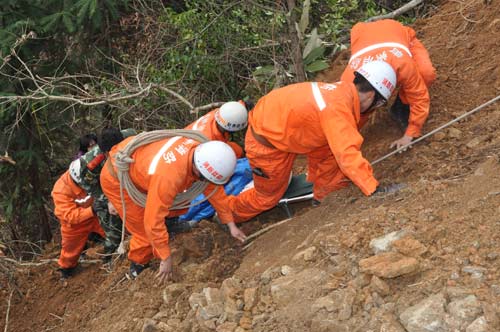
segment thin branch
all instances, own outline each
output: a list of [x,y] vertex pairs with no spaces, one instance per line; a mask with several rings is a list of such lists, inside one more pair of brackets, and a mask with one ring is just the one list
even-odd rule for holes
[[[5,257],[0,257],[0,261],[4,261],[12,263],[18,266],[40,266],[59,261],[55,258],[53,259],[42,259],[38,262],[21,262],[14,259],[9,258]],[[85,264],[93,264],[102,263],[102,260],[83,260],[78,263]]]
[[5,323],[4,332],[7,332],[8,330],[9,317],[11,305],[11,301],[14,290],[12,290],[9,297],[8,301],[8,305],[7,307]]
[[248,242],[253,239],[270,230],[274,228],[290,221],[294,219],[293,218],[290,218],[286,219],[271,225],[260,230],[248,236],[245,240],[245,242]]
[[382,15],[371,17],[365,21],[370,22],[385,19],[392,19],[401,15],[419,5],[424,1],[422,0],[413,0],[408,3],[397,9],[389,13]]
[[226,102],[215,102],[213,103],[212,103],[201,106],[196,107],[191,110],[190,113],[197,113],[201,111],[210,110],[221,106]]

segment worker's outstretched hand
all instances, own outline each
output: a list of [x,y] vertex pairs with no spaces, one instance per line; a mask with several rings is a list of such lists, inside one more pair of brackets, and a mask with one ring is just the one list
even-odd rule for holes
[[108,203],[108,212],[112,215],[118,215],[118,212],[114,206],[109,200]]
[[170,256],[166,259],[161,261],[158,274],[156,276],[159,285],[163,284],[163,282],[167,281],[172,278],[172,273],[173,265],[172,256]]
[[246,238],[246,235],[238,228],[234,222],[231,222],[227,224],[229,228],[231,235],[238,240],[242,242],[244,242]]
[[[411,143],[413,139],[413,137],[405,135],[404,136],[397,140],[391,143],[390,148],[394,148],[398,149],[403,147]],[[407,150],[405,149],[400,152]]]

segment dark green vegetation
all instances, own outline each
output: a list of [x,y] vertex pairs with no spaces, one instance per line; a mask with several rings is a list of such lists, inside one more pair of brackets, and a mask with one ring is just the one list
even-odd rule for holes
[[23,249],[22,240],[42,243],[51,239],[56,222],[52,216],[50,192],[55,178],[64,171],[77,149],[78,136],[90,132],[99,132],[105,126],[133,127],[139,130],[182,127],[197,116],[189,112],[190,108],[213,102],[248,98],[255,100],[274,87],[313,78],[314,73],[328,67],[327,60],[348,43],[350,26],[355,22],[400,6],[403,1],[346,0],[306,1],[219,1],[77,0],[4,0],[0,4],[0,150],[0,241],[16,251]]

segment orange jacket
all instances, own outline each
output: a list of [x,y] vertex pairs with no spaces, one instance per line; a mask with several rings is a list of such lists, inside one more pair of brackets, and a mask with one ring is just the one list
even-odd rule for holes
[[184,129],[196,130],[201,131],[208,139],[213,140],[221,141],[226,143],[231,146],[237,157],[240,158],[244,155],[243,150],[237,143],[230,141],[230,136],[229,132],[222,133],[217,127],[217,123],[215,119],[215,114],[219,109],[214,109],[186,127]]
[[91,205],[92,205],[92,198],[72,180],[68,171],[66,171],[56,182],[51,194],[54,202],[55,208],[54,213],[60,221],[62,226],[76,226],[79,224],[90,222],[94,216]]
[[[152,246],[162,260],[168,258],[170,254],[168,233],[165,224],[165,218],[171,214],[169,210],[173,203],[175,196],[189,188],[198,179],[193,173],[193,157],[194,149],[199,143],[193,140],[180,137],[169,138],[145,145],[137,149],[131,156],[135,162],[130,165],[129,174],[132,181],[138,189],[147,194],[147,198],[144,213],[144,228]],[[204,193],[207,197],[216,189],[216,193],[211,196],[209,201],[223,218],[232,218],[228,207],[223,204],[225,196],[222,189],[210,183]],[[131,136],[112,148],[111,156],[126,145],[132,137]]]
[[[282,151],[298,154],[305,154],[312,155],[328,146],[342,172],[348,177],[367,195],[372,194],[379,182],[374,177],[370,163],[363,157],[360,150],[363,140],[358,130],[358,125],[360,118],[360,106],[358,93],[353,83],[345,82],[339,82],[334,84],[305,82],[291,85],[275,90],[260,99],[253,111],[249,113],[249,122],[255,133],[264,137],[275,147]],[[321,178],[321,174],[316,173],[313,180],[316,187]],[[325,172],[319,166],[316,172]],[[337,166],[329,163],[333,167]]]
[[351,57],[348,65],[342,75],[341,80],[351,82],[354,78],[354,72],[365,62],[379,59],[387,62],[392,66],[396,73],[398,86],[400,86],[400,91],[405,97],[410,106],[410,115],[408,127],[406,131],[406,135],[414,137],[421,135],[421,130],[429,114],[430,100],[428,89],[420,73],[416,62],[412,59],[411,48],[414,41],[418,41],[414,30],[394,20],[381,20],[381,21],[366,23],[358,23],[354,25],[351,31]]

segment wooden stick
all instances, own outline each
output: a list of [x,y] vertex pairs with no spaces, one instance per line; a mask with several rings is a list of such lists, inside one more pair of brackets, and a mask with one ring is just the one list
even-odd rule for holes
[[[39,266],[52,263],[52,262],[56,262],[59,260],[57,259],[43,259],[38,262],[21,262],[10,258],[4,257],[0,257],[0,262],[1,260],[6,261],[21,266]],[[100,260],[82,260],[84,261],[79,261],[79,263],[84,264],[91,264],[102,263],[102,261]]]
[[378,21],[376,20],[387,19],[392,19],[400,15],[401,15],[417,6],[423,2],[423,0],[413,0],[408,3],[397,9],[392,12],[382,15],[372,17],[366,20],[367,22]]
[[277,223],[273,224],[258,231],[250,235],[246,238],[245,242],[248,242],[253,239],[270,230],[271,229],[290,221],[294,219],[292,218],[288,218]]

